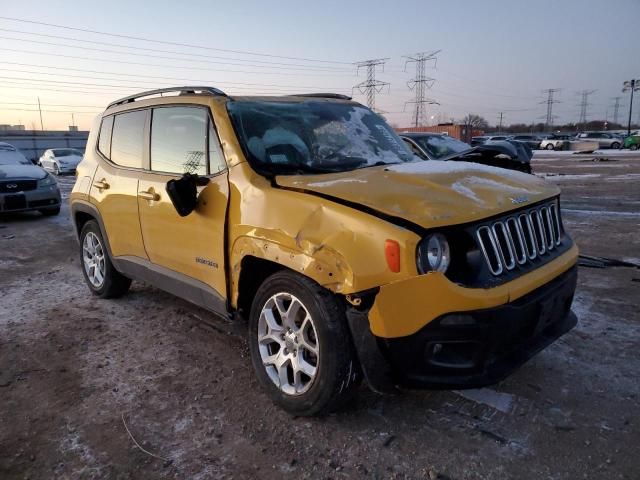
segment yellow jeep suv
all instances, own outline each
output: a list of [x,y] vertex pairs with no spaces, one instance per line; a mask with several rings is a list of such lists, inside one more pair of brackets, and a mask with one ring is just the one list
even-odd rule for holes
[[340,407],[353,395],[362,378],[376,391],[386,392],[401,386],[437,388],[476,387],[498,381],[576,324],[570,308],[576,284],[577,248],[562,227],[558,188],[532,175],[460,161],[424,161],[414,156],[383,118],[347,97],[331,94],[295,95],[279,97],[231,97],[211,87],[181,87],[145,92],[113,102],[94,123],[71,197],[71,210],[80,245],[81,264],[88,288],[103,299],[125,294],[133,279],[147,282],[221,315],[248,319],[251,358],[259,382],[274,402],[295,415],[322,414]]

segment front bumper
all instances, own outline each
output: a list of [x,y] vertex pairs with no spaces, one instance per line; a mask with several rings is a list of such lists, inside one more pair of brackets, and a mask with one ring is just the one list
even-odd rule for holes
[[570,311],[577,280],[577,267],[573,267],[553,281],[515,301],[498,307],[459,314],[447,314],[430,323],[415,334],[402,338],[379,340],[379,348],[390,365],[395,383],[413,387],[444,388],[474,388],[494,383],[501,380],[536,354],[575,326],[578,318]]
[[362,304],[346,310],[350,329],[365,377],[373,390],[381,392],[393,391],[398,384],[436,388],[460,388],[487,385],[500,380],[574,326],[577,320],[570,307],[576,285],[578,249],[574,246],[547,264],[503,285],[487,289],[465,288],[454,284],[440,274],[428,274],[380,287],[379,291],[363,297]]
[[0,193],[0,213],[15,213],[59,207],[61,204],[61,197],[59,189],[57,185],[52,185],[45,187],[41,187],[34,190],[23,191],[12,193]]
[[371,332],[377,337],[388,338],[404,337],[416,333],[429,323],[441,316],[450,313],[473,311],[501,306],[514,301],[548,283],[577,264],[578,248],[574,244],[568,250],[549,262],[504,284],[490,288],[468,288],[453,283],[441,273],[433,272],[381,286],[368,315]]
[[75,173],[76,171],[76,165],[59,165],[59,172],[62,174],[68,174]]

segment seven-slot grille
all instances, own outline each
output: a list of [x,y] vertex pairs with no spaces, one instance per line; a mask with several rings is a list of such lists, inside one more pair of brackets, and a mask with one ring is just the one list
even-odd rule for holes
[[491,273],[496,276],[502,274],[505,270],[509,271],[514,269],[518,265],[524,265],[553,251],[561,242],[561,225],[556,202],[547,204],[497,220],[491,224],[480,226],[476,231],[476,236],[481,250]]

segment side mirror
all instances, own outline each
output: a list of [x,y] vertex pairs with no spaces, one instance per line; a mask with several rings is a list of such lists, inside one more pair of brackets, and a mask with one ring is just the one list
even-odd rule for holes
[[197,205],[198,194],[197,190],[197,186],[203,186],[210,182],[208,178],[192,174],[186,173],[179,179],[173,179],[167,182],[166,190],[173,205],[179,215],[184,217],[193,212]]

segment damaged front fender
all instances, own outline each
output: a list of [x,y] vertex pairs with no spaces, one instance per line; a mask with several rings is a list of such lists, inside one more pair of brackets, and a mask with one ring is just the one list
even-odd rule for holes
[[[273,188],[265,179],[254,174],[245,163],[232,168],[230,173],[231,197],[229,212],[229,238],[234,239],[229,251],[231,306],[236,307],[239,294],[239,281],[244,258],[250,256],[276,263],[306,276],[333,292],[346,295],[376,287],[416,275],[415,252],[419,237],[415,233],[369,214],[332,201],[302,192]],[[402,251],[400,272],[392,272],[387,263],[385,253],[385,242],[388,238],[398,242]]]

